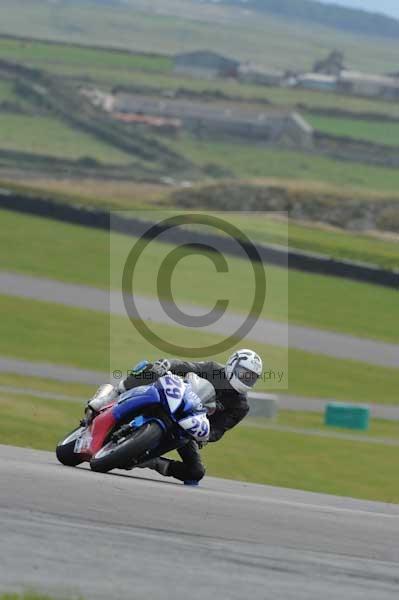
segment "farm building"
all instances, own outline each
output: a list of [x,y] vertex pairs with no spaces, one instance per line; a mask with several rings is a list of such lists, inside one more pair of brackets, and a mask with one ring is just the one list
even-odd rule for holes
[[274,71],[262,68],[256,65],[248,64],[241,64],[238,70],[238,80],[243,83],[271,86],[280,86],[282,83],[285,77],[284,73],[280,71]]
[[363,73],[354,71],[343,71],[338,80],[338,89],[343,92],[355,95],[370,97],[377,97],[389,99],[399,99],[399,79],[387,76],[373,75]]
[[211,51],[198,51],[176,55],[174,58],[174,73],[176,74],[208,79],[232,77],[237,77],[239,66],[239,62],[235,60],[227,58]]
[[305,74],[298,76],[296,80],[297,81],[296,85],[301,88],[318,90],[327,91],[336,91],[337,87],[337,77],[323,74],[319,73],[305,73]]
[[313,141],[313,129],[301,116],[293,112],[269,108],[262,111],[232,107],[227,107],[223,105],[151,97],[122,93],[118,93],[115,99],[115,110],[121,113],[129,113],[159,117],[170,119],[179,119],[183,127],[199,136],[235,136],[246,139],[251,139],[266,143],[281,142],[297,147],[311,148]]

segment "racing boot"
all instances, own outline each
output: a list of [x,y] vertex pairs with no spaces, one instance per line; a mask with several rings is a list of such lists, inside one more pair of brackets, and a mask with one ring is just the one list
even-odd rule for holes
[[[173,476],[169,471],[171,465],[174,461],[161,457],[157,458],[150,459],[137,465],[138,468],[149,468],[156,471],[164,476]],[[199,486],[199,480],[194,479],[190,479],[184,480],[179,478],[185,485],[190,486]]]
[[139,468],[148,468],[156,471],[160,474],[164,476],[168,476],[169,475],[168,471],[170,463],[170,460],[161,457],[150,459],[136,466]]

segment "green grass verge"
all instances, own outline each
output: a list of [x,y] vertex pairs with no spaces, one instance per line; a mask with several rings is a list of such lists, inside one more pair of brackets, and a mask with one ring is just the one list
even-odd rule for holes
[[[252,240],[266,244],[275,244],[326,255],[336,258],[363,262],[376,265],[390,269],[399,269],[399,236],[381,237],[371,234],[344,231],[327,225],[307,223],[298,223],[292,220],[266,213],[250,212],[235,213],[231,212],[224,213],[215,211],[215,215],[226,219]],[[168,210],[160,208],[144,209],[138,208],[137,217],[149,221],[166,218],[176,214],[180,215],[184,209]]]
[[0,114],[0,145],[3,150],[21,151],[36,154],[43,154],[61,158],[78,159],[84,157],[90,157],[106,163],[127,164],[133,160],[130,156],[98,140],[92,136],[64,125],[61,121],[51,117],[41,117],[28,115]]
[[[391,447],[372,443],[332,439],[256,428],[245,422],[227,433],[220,442],[208,445],[203,452],[208,475],[252,482],[390,502],[399,502],[399,482],[392,476],[396,465],[396,454]],[[81,414],[81,409],[72,403],[0,394],[0,437],[1,443],[53,451],[57,442],[70,430],[74,428]],[[39,600],[39,597],[28,597],[23,600]]]
[[208,445],[203,452],[208,474],[226,478],[305,490],[395,503],[399,502],[399,481],[392,475],[396,467],[396,453],[391,447],[378,444],[318,437],[286,432],[258,429],[242,424],[236,429],[227,433],[219,443]]
[[372,418],[371,417],[369,429],[364,431],[332,427],[324,425],[324,413],[316,413],[287,411],[278,411],[277,417],[273,419],[253,418],[249,417],[247,422],[257,426],[265,426],[269,428],[273,428],[273,426],[283,426],[291,427],[313,432],[319,431],[325,433],[343,435],[350,435],[361,439],[370,437],[378,439],[388,439],[397,440],[399,445],[399,422]]
[[[137,361],[144,357],[150,360],[164,354],[146,340],[122,317],[112,317],[111,325],[112,335],[110,346],[109,332],[110,326],[105,315],[94,311],[68,308],[54,304],[4,296],[0,296],[0,307],[3,317],[1,325],[0,355],[81,367],[99,371],[99,384],[103,376],[102,372],[117,369],[125,372]],[[336,359],[295,350],[288,351],[289,371],[287,361],[287,354],[284,349],[252,342],[248,339],[239,344],[250,345],[263,356],[266,371],[283,371],[281,385],[271,376],[266,375],[256,388],[260,391],[274,389],[285,391],[288,380],[288,392],[295,395],[387,404],[398,404],[397,385],[398,370],[373,366],[368,364]],[[188,329],[152,324],[152,330],[165,339],[189,348],[194,343],[198,348],[220,341],[221,336],[195,332]],[[232,351],[229,351],[210,357],[223,362]]]
[[173,142],[173,148],[200,166],[212,164],[228,170],[241,178],[261,178],[274,177],[304,181],[316,181],[339,185],[343,188],[347,186],[365,189],[396,193],[399,185],[399,172],[394,169],[351,162],[335,160],[331,158],[287,150],[272,149],[259,145],[247,143],[230,143],[218,141],[208,141],[196,139],[188,135],[184,135],[177,142]]
[[43,392],[67,395],[77,399],[90,398],[95,391],[95,386],[76,383],[74,382],[65,382],[43,378],[9,373],[4,373],[0,372],[0,386],[14,387],[16,388],[34,390],[38,392]]
[[4,444],[49,450],[53,450],[57,442],[70,431],[77,426],[83,413],[83,407],[71,402],[16,395],[0,392],[0,413],[1,417],[0,428],[0,441]]
[[[107,288],[109,284],[109,239],[107,233],[88,228],[15,213],[8,211],[1,211],[0,249],[2,254],[2,268],[65,281]],[[288,272],[289,298],[288,314],[290,322],[396,342],[399,338],[399,324],[395,318],[397,303],[397,292],[392,289],[354,282],[338,278],[307,274],[292,270]],[[206,257],[194,257],[180,261],[172,281],[174,294],[177,301],[190,301],[207,306],[213,305],[218,298],[229,298],[231,309],[238,310],[248,309],[253,289],[252,275],[246,262],[228,256],[230,272],[215,274],[215,267]],[[172,246],[152,242],[140,261],[140,274],[135,279],[135,288],[138,292],[153,296],[156,292],[156,276],[160,265]],[[287,317],[286,297],[287,271],[276,267],[267,267],[268,287],[267,300],[263,316],[283,320]],[[116,277],[134,240],[124,236],[112,235],[114,276]],[[370,319],[370,307],[372,307],[376,318]]]
[[331,256],[335,258],[358,261],[377,265],[390,269],[399,269],[399,235],[397,241],[379,238],[357,232],[350,233],[332,228],[307,224],[300,224],[290,221],[289,222],[271,219],[261,221],[256,214],[252,215],[248,214],[243,215],[229,216],[228,220],[235,224],[252,239],[260,242],[286,245],[288,226],[288,241],[289,247]]
[[330,134],[340,136],[347,136],[355,139],[362,140],[384,145],[399,146],[399,123],[379,122],[375,122],[363,120],[327,117],[323,117],[309,114],[305,117],[315,129]]
[[[350,232],[319,224],[297,222],[273,217],[260,219],[257,213],[243,212],[238,214],[228,213],[228,221],[235,225],[253,240],[268,244],[288,245],[293,248],[324,254],[329,256],[375,264],[388,269],[399,269],[399,240],[393,236],[377,237],[376,235],[357,232]],[[72,180],[45,180],[33,180],[29,186],[0,180],[0,186],[22,194],[45,196],[50,195],[57,200],[88,206],[102,207],[106,209],[137,210],[136,216],[150,221],[163,216],[167,217],[171,215],[170,200],[164,186],[159,185],[112,182],[98,182],[94,180],[79,182]],[[339,193],[336,188],[321,185],[320,194]],[[266,180],[268,185],[285,185],[280,179]],[[306,184],[293,182],[292,185],[301,188]],[[351,195],[359,194],[359,191],[348,191]],[[313,184],[309,189],[314,193]],[[169,206],[166,211],[161,206]],[[183,209],[176,210],[180,215]],[[219,213],[223,219],[225,213]]]

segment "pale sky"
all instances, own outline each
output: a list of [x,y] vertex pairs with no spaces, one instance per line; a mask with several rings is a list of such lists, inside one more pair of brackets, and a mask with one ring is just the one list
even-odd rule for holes
[[384,13],[391,16],[399,19],[399,0],[317,0],[320,2],[327,4],[335,4],[349,7],[354,8],[362,9],[366,10],[370,12],[375,12]]

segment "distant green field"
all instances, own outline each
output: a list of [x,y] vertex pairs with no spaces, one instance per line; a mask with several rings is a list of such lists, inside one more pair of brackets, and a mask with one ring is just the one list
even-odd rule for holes
[[396,193],[399,187],[399,170],[392,169],[346,161],[335,160],[331,158],[287,150],[276,149],[254,144],[203,140],[196,139],[188,135],[183,135],[179,140],[173,143],[173,147],[188,158],[201,166],[212,164],[223,168],[242,178],[260,178],[275,177],[305,181],[314,181],[331,183],[345,188],[345,186]]
[[0,145],[1,149],[48,155],[61,158],[78,159],[84,157],[94,158],[105,163],[126,164],[133,161],[130,156],[98,140],[93,136],[69,127],[61,121],[51,117],[25,115],[5,114],[0,114]]
[[[0,246],[3,268],[66,281],[102,287],[109,286],[109,239],[106,232],[40,218],[2,211],[1,215],[3,227],[0,233]],[[399,324],[395,318],[397,303],[397,291],[383,287],[359,283],[338,278],[314,275],[288,270],[289,301],[288,311],[290,322],[351,333],[361,336],[397,341],[399,337]],[[206,306],[213,305],[217,298],[229,298],[231,309],[240,311],[248,308],[253,289],[252,276],[245,261],[229,257],[228,261],[231,273],[215,275],[214,266],[204,257],[193,257],[180,262],[173,279],[173,290],[176,300],[185,300]],[[140,276],[134,280],[137,291],[152,296],[156,293],[156,277],[160,264],[172,246],[153,242],[143,256],[140,266]],[[285,320],[287,312],[286,301],[286,270],[275,267],[267,267],[268,285],[267,300],[263,316]],[[135,240],[127,237],[115,235],[114,242],[116,274]],[[375,307],[376,318],[370,320],[370,306]]]
[[25,592],[21,594],[15,593],[6,593],[0,595],[0,600],[58,600],[53,596],[49,596],[45,594],[38,592],[34,592],[28,591],[30,592]]
[[[95,311],[72,308],[54,304],[0,295],[0,307],[3,317],[1,324],[0,355],[91,369],[99,372],[99,380],[103,379],[102,372],[117,369],[124,373],[142,358],[153,359],[165,353],[158,350],[148,341],[142,338],[124,317],[113,316],[110,324],[106,315]],[[258,383],[257,390],[285,390],[288,380],[288,392],[294,395],[386,404],[398,404],[397,386],[398,370],[373,366],[365,363],[337,359],[296,350],[288,350],[288,367],[286,349],[250,341],[250,336],[246,340],[263,358],[267,371],[283,371],[281,383],[268,374]],[[164,339],[170,340],[187,348],[194,344],[199,348],[220,341],[222,337],[206,333],[194,332],[192,328],[178,328],[152,323],[151,328]],[[225,362],[230,350],[212,357]]]
[[15,61],[54,72],[62,65],[70,67],[73,73],[76,68],[89,74],[92,67],[115,72],[119,70],[143,70],[149,72],[166,72],[172,68],[172,60],[168,56],[136,54],[125,51],[115,51],[86,47],[82,47],[65,44],[53,44],[37,41],[20,40],[0,37],[0,55],[2,59]]
[[14,92],[14,86],[12,82],[10,81],[0,79],[0,102],[10,101],[14,101],[16,100],[16,96]]
[[207,4],[205,11],[201,4],[182,0],[169,0],[167,5],[161,0],[153,0],[150,5],[141,1],[131,0],[127,4],[94,5],[90,2],[60,4],[55,11],[53,5],[36,0],[2,0],[3,13],[1,27],[2,32],[41,38],[123,47],[131,49],[171,54],[205,48],[270,67],[281,69],[309,69],[315,60],[321,58],[333,48],[338,48],[344,52],[348,68],[384,73],[396,69],[397,40],[371,38],[342,32],[313,24],[304,24],[297,21],[290,22],[267,14],[252,12],[237,14],[237,8]]
[[330,134],[340,136],[347,136],[355,139],[362,140],[384,145],[399,146],[399,123],[379,122],[368,121],[364,120],[324,117],[313,115],[306,115],[306,118],[315,129]]

